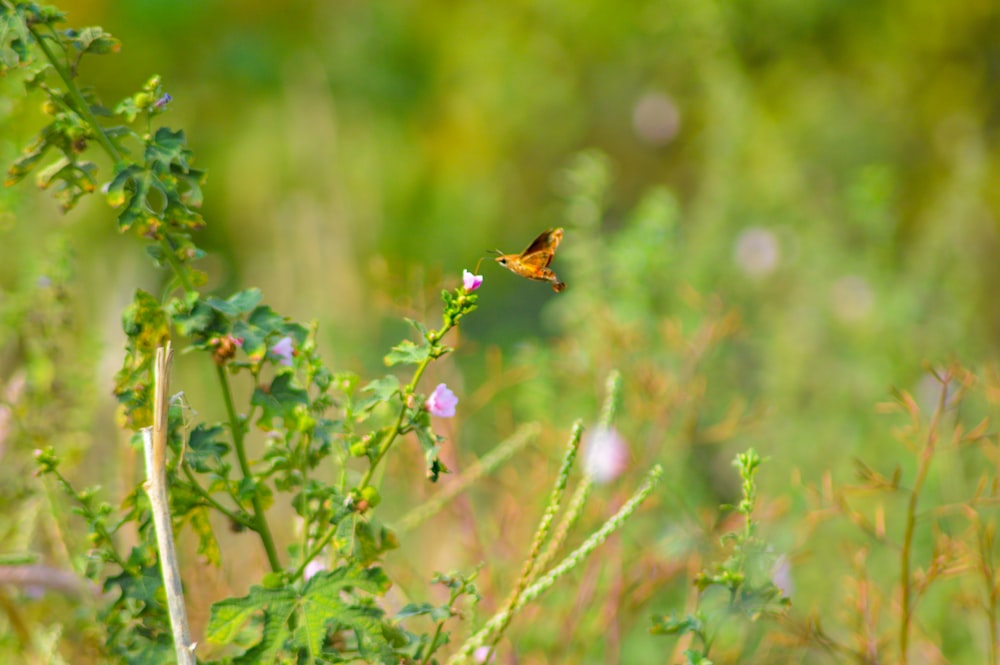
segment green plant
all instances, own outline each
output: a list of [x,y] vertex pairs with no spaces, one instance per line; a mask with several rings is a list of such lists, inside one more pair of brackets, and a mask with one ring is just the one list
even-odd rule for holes
[[[742,527],[722,535],[722,545],[730,552],[724,560],[699,572],[693,581],[698,593],[698,609],[683,618],[668,616],[654,617],[651,633],[678,636],[691,635],[699,645],[684,650],[687,665],[712,665],[711,652],[717,635],[723,631],[734,632],[731,619],[737,616],[749,621],[755,621],[764,615],[779,615],[790,602],[772,578],[778,558],[758,533],[758,526],[753,516],[757,498],[757,486],[755,478],[762,460],[752,447],[745,452],[738,454],[733,464],[737,468],[742,481],[742,500],[735,506],[728,506],[742,516]],[[726,592],[721,608],[710,599],[711,591],[716,589]]]
[[[119,42],[100,28],[58,30],[63,14],[28,2],[5,0],[0,5],[0,61],[5,71],[39,62],[25,78],[28,91],[45,96],[43,108],[51,119],[8,173],[8,185],[35,173],[38,186],[52,189],[65,210],[100,187],[98,164],[85,158],[96,145],[113,170],[102,190],[117,214],[118,228],[145,241],[147,254],[164,275],[160,295],[138,289],[122,318],[127,339],[124,360],[115,380],[121,422],[137,446],[146,438],[163,438],[169,525],[188,528],[197,536],[199,554],[216,566],[224,563],[211,517],[223,516],[233,528],[254,534],[270,569],[245,596],[215,602],[204,635],[215,647],[205,656],[220,662],[432,662],[449,639],[444,626],[465,599],[478,597],[470,575],[436,576],[450,591],[444,605],[411,604],[392,617],[379,602],[392,584],[382,566],[384,553],[400,546],[396,534],[376,517],[381,498],[378,476],[388,455],[400,438],[411,434],[422,446],[426,467],[419,473],[433,481],[448,471],[439,454],[443,438],[434,431],[432,417],[453,417],[457,399],[443,382],[428,393],[419,384],[429,364],[454,350],[445,341],[463,318],[477,309],[481,278],[466,272],[460,285],[442,292],[441,325],[435,329],[410,319],[417,341],[403,340],[384,357],[392,372],[366,383],[357,374],[331,371],[317,352],[316,327],[294,322],[263,303],[262,291],[250,287],[223,298],[202,292],[206,275],[195,266],[204,255],[194,237],[205,225],[200,213],[204,173],[196,168],[183,131],[156,125],[172,103],[158,75],[114,107],[104,106],[96,92],[78,84],[84,57],[117,52]],[[119,508],[101,499],[97,488],[79,490],[62,471],[60,454],[51,444],[36,451],[38,469],[64,491],[88,526],[89,546],[85,570],[113,599],[99,611],[105,653],[122,662],[150,664],[194,659],[194,647],[168,616],[168,601],[177,601],[175,589],[163,589],[161,566],[176,554],[158,544],[148,487],[135,486]],[[498,640],[515,612],[575,566],[625,521],[651,491],[660,472],[656,467],[630,502],[571,555],[541,576],[539,557],[566,486],[582,429],[578,425],[525,570],[499,620],[482,630]],[[183,399],[166,396],[170,345],[212,366],[226,417],[221,422],[197,421]],[[291,507],[299,521],[297,542],[281,543],[268,516],[279,500]],[[409,629],[418,616],[435,622],[431,634]],[[251,443],[257,434],[265,441],[261,456],[254,460]],[[123,548],[123,532],[134,529],[136,542]],[[395,371],[405,365],[413,368],[403,379]],[[619,381],[606,399],[617,400]],[[337,481],[326,481],[332,467]]]

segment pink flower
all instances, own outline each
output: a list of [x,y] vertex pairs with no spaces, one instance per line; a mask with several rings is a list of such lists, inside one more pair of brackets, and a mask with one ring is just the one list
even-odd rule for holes
[[428,397],[424,405],[430,413],[435,416],[445,418],[449,418],[455,416],[455,408],[458,402],[457,398],[451,390],[443,383],[440,383]]
[[611,482],[623,473],[628,465],[629,452],[627,444],[614,428],[597,427],[587,438],[584,447],[584,470],[597,483],[602,484]]
[[[485,663],[492,650],[490,646],[481,646],[476,649],[473,654],[473,657],[477,663]],[[495,651],[493,655],[490,659],[490,663],[495,662]]]
[[281,364],[288,366],[292,366],[292,359],[294,348],[293,342],[291,337],[285,336],[270,348],[271,353],[278,357]]
[[483,276],[474,274],[467,270],[463,270],[463,282],[464,290],[471,293],[479,288],[483,281]]
[[787,555],[782,554],[777,557],[771,569],[771,581],[781,592],[784,598],[790,598],[794,590],[794,582],[792,577],[791,562]]
[[307,581],[320,572],[327,570],[326,564],[318,558],[315,558],[307,564],[303,572],[303,579]]

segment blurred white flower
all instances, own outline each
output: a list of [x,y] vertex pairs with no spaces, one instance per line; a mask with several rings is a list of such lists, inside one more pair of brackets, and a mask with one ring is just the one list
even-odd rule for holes
[[586,438],[584,442],[584,470],[595,482],[601,484],[613,481],[625,471],[628,465],[629,452],[627,444],[614,428],[596,427]]
[[[491,648],[490,646],[481,646],[476,649],[473,653],[474,660],[478,663],[485,663],[488,656],[490,652]],[[495,662],[495,651],[493,657],[490,658],[490,662]]]
[[858,322],[868,317],[874,307],[874,294],[868,282],[862,277],[855,275],[848,275],[836,281],[831,288],[831,303],[834,314],[843,322]]
[[680,113],[674,101],[668,96],[662,93],[650,92],[642,96],[637,102],[633,111],[633,127],[638,137],[647,143],[657,146],[665,145],[674,139],[678,132],[680,125]]
[[758,227],[753,227],[743,231],[737,238],[734,250],[734,260],[738,267],[746,274],[752,277],[763,277],[774,271],[778,266],[781,257],[780,246],[776,235],[769,230]]

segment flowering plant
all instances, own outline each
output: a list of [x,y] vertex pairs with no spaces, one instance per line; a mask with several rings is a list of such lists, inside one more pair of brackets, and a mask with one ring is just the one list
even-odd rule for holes
[[[21,0],[4,0],[0,6],[0,72],[42,61],[26,79],[28,91],[44,95],[49,122],[8,173],[8,185],[38,172],[38,185],[53,189],[65,210],[99,190],[117,214],[118,228],[146,242],[146,253],[170,276],[161,296],[138,289],[124,313],[125,355],[114,382],[121,422],[145,448],[150,482],[131,490],[121,509],[100,500],[95,490],[77,491],[62,470],[63,461],[54,446],[37,450],[38,469],[69,494],[91,532],[86,573],[113,595],[99,611],[104,652],[127,663],[195,662],[180,581],[170,584],[169,566],[176,563],[171,532],[182,527],[193,531],[200,556],[216,566],[226,563],[211,517],[221,515],[234,529],[255,535],[269,569],[245,595],[214,602],[204,631],[210,658],[236,663],[335,662],[429,663],[449,639],[444,625],[478,597],[473,575],[437,575],[432,580],[450,590],[444,604],[412,603],[391,616],[380,601],[392,584],[381,563],[384,553],[399,546],[398,535],[375,515],[381,500],[378,476],[395,442],[410,434],[423,449],[426,477],[435,482],[448,471],[439,454],[445,439],[433,431],[431,417],[455,418],[459,398],[442,382],[427,395],[420,382],[430,363],[453,351],[444,340],[476,308],[483,277],[464,270],[460,286],[442,292],[441,326],[434,328],[410,320],[416,335],[392,347],[384,359],[391,372],[372,380],[328,368],[317,350],[316,325],[297,323],[266,305],[262,291],[251,287],[223,297],[202,292],[207,277],[196,267],[205,254],[194,239],[205,223],[201,215],[203,172],[196,168],[183,131],[155,125],[173,101],[156,75],[138,91],[110,108],[75,80],[82,57],[117,52],[119,41],[101,29],[59,30],[62,12]],[[655,470],[629,504],[562,563],[548,570],[537,563],[567,481],[582,430],[577,426],[526,568],[507,607],[451,657],[457,663],[489,639],[494,646],[519,608],[545,590],[607,538],[651,491],[659,472]],[[224,420],[192,422],[182,405],[166,395],[172,344],[213,367]],[[288,544],[275,535],[271,508],[281,498],[296,515],[300,539]],[[85,155],[95,145],[111,159],[113,171],[105,177]],[[417,616],[431,619],[434,628],[424,633],[410,628]],[[255,437],[267,442],[259,459],[251,457]],[[320,467],[336,469],[337,482],[326,482]],[[505,445],[508,454],[530,438],[522,436]],[[124,530],[133,532],[134,545],[125,548]],[[154,487],[165,489],[161,502]]]

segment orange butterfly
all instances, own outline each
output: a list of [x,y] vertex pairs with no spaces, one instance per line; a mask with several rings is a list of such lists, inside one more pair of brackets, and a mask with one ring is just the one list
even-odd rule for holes
[[555,273],[548,268],[552,261],[556,250],[563,237],[564,233],[563,228],[547,229],[537,237],[526,250],[519,254],[505,254],[499,250],[495,250],[498,255],[495,260],[509,270],[523,277],[534,280],[551,282],[554,292],[561,292],[566,288],[566,284],[558,279]]

